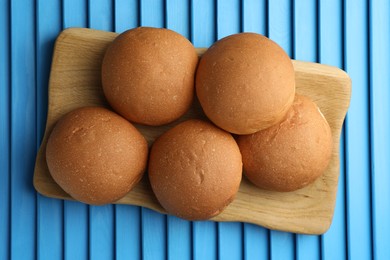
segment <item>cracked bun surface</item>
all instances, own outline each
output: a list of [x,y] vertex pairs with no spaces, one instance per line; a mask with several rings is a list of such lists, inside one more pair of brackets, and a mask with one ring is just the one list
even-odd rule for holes
[[281,47],[271,40],[261,35],[253,33],[241,33],[226,37],[218,41],[209,48],[201,58],[196,75],[196,92],[203,110],[210,120],[222,129],[235,134],[250,134],[269,127],[282,120],[294,100],[295,88],[295,74],[292,62],[289,57]]
[[102,65],[102,83],[104,93],[108,101],[115,111],[130,121],[146,125],[155,126],[167,124],[175,120],[187,112],[192,103],[194,92],[194,81],[198,57],[194,46],[183,36],[173,31],[166,29],[143,27],[139,27],[127,31],[119,35],[108,48],[105,54]]
[[238,142],[243,159],[244,173],[252,183],[261,188],[276,191],[292,191],[302,188],[315,181],[318,177],[322,175],[330,161],[333,147],[333,141],[329,125],[316,104],[307,97],[296,95],[293,105],[282,122],[269,128],[250,135],[242,136],[238,137]]
[[46,148],[46,160],[51,175],[58,185],[73,198],[88,204],[100,205],[113,202],[121,198],[129,192],[141,178],[146,167],[148,152],[148,147],[145,139],[132,124],[118,115],[104,108],[96,107],[84,107],[72,111],[65,115],[58,121],[49,137]]
[[242,160],[238,146],[231,134],[224,131],[207,122],[199,120],[188,120],[167,131],[156,140],[151,149],[148,172],[152,188],[158,200],[168,213],[190,220],[203,220],[220,214],[226,206],[232,202],[238,190],[242,175]]

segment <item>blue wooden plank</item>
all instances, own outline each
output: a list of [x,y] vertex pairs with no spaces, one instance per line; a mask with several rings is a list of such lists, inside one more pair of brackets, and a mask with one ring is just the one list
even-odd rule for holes
[[295,259],[295,238],[294,234],[286,232],[276,231],[270,231],[270,258],[273,259],[283,260],[288,259]]
[[317,0],[303,0],[299,1],[294,1],[293,11],[294,9],[293,22],[294,40],[293,47],[294,45],[293,54],[294,58],[298,60],[317,62],[317,45],[318,41],[317,32],[317,18],[318,20]]
[[0,176],[1,180],[0,185],[1,194],[0,199],[0,259],[9,259],[10,255],[9,249],[10,243],[10,161],[10,137],[11,133],[10,128],[11,125],[10,120],[10,50],[9,12],[10,8],[8,1],[1,1],[0,4]]
[[[167,217],[154,211],[144,208],[141,209],[142,216],[142,253],[143,259],[149,260],[160,259],[165,259],[167,255]],[[141,0],[140,5],[140,18],[141,26],[151,26],[160,28],[165,26],[165,11],[164,1],[160,0],[156,1],[146,0]]]
[[115,244],[114,231],[114,223],[115,219],[114,218],[113,205],[106,205],[102,206],[90,206],[89,227],[89,254],[90,258],[96,260],[103,259],[114,259],[115,252],[114,248]]
[[[292,5],[290,0],[283,0],[279,1],[268,1],[268,29],[269,37],[280,45],[291,57],[293,52],[292,45],[293,40],[292,31]],[[270,231],[270,257],[273,259],[281,259],[286,260],[295,258],[295,235],[290,233],[277,231]]]
[[87,0],[62,0],[63,22],[63,26],[64,28],[75,27],[86,27],[88,23],[87,18]]
[[262,227],[250,224],[244,224],[244,260],[257,259],[269,259],[269,230]]
[[36,48],[37,70],[37,134],[38,146],[39,146],[44,134],[47,114],[48,98],[48,87],[51,63],[55,40],[62,28],[62,11],[61,0],[53,0],[48,3],[43,0],[37,0],[37,15],[36,13],[37,24],[36,38],[37,44]]
[[241,2],[238,0],[229,0],[225,1],[221,0],[217,0],[217,20],[216,18],[217,26],[217,39],[220,39],[229,35],[241,32]]
[[64,260],[70,260],[87,259],[89,255],[89,240],[88,236],[89,228],[89,213],[88,208],[85,204],[78,202],[70,201],[66,201],[64,205],[65,206],[64,211]]
[[[244,245],[243,244],[244,258],[247,259],[269,259],[269,230],[259,226],[244,223],[243,229],[243,233]],[[252,32],[259,33],[263,35],[268,35],[267,22],[267,2],[264,0],[260,1],[254,0],[243,0],[242,5],[242,30],[246,32]]]
[[193,260],[206,260],[217,259],[217,249],[218,245],[217,238],[217,232],[216,223],[211,221],[194,221],[193,224]]
[[166,27],[179,33],[184,36],[188,39],[190,39],[190,5],[189,1],[175,0],[167,0],[166,3]]
[[[177,259],[179,260],[192,259],[192,226],[191,222],[172,216],[167,216],[167,249],[168,259]],[[167,28],[176,31],[188,39],[190,36],[190,10],[189,1],[171,0],[166,0],[166,14],[165,19]]]
[[318,53],[319,62],[322,64],[326,64],[338,67],[343,69],[343,35],[344,31],[343,26],[343,5],[341,1],[337,0],[320,0],[318,8],[319,8],[319,22],[318,26],[319,32],[319,37],[318,42],[319,48]]
[[191,248],[192,244],[191,234],[191,222],[172,216],[167,216],[167,247],[168,259],[175,259],[179,260],[192,259],[192,252]]
[[214,23],[215,17],[215,5],[214,1],[203,0],[191,1],[191,37],[193,44],[197,47],[208,47],[214,43],[216,39],[216,27]]
[[345,5],[345,67],[351,78],[353,83],[353,88],[351,102],[348,114],[346,120],[346,165],[347,221],[347,231],[348,257],[352,259],[372,259],[371,205],[370,186],[371,181],[370,172],[369,115],[369,90],[368,86],[369,80],[368,69],[368,8],[366,0],[346,0]]
[[[64,259],[68,260],[87,259],[89,252],[89,237],[88,239],[89,231],[88,221],[89,213],[89,207],[83,203],[68,201],[64,201]],[[63,0],[62,12],[63,22],[63,28],[76,27],[87,27],[87,1],[69,0]]]
[[139,24],[139,12],[138,14],[139,6],[139,1],[137,0],[116,0],[115,3],[115,31],[119,33],[120,33],[131,28],[137,27]]
[[115,231],[116,250],[115,248],[116,255],[116,259],[141,259],[141,211],[140,207],[127,205],[116,205],[115,218]]
[[110,0],[89,0],[88,6],[89,12],[88,19],[89,27],[95,29],[101,30],[112,31],[114,30],[114,20],[113,11],[114,13],[113,2]]
[[320,236],[309,235],[305,235],[297,234],[296,237],[296,259],[300,260],[301,259],[306,259],[311,260],[320,259]]
[[61,259],[63,255],[63,205],[62,201],[45,197],[38,195],[37,201],[38,205],[37,212],[38,210],[37,219],[38,217],[37,230],[37,253],[38,259]]
[[[214,43],[216,39],[215,14],[216,7],[214,1],[203,0],[191,1],[191,38],[195,47],[208,47]],[[215,222],[207,221],[195,221],[193,224],[193,258],[197,260],[217,259],[217,225]]]
[[[89,206],[89,254],[91,259],[113,259],[115,255],[115,228],[114,205],[106,205],[102,206]],[[113,2],[109,0],[104,0],[92,1],[90,0],[88,6],[88,17],[89,27],[94,29],[110,31],[113,31],[114,27],[114,9]]]
[[219,259],[243,259],[243,230],[242,231],[243,226],[242,223],[234,222],[220,222],[218,229],[218,253]]
[[[241,259],[243,255],[242,244],[243,244],[242,229],[242,224],[235,222],[219,222],[218,225],[218,255],[220,259]],[[241,5],[240,1],[236,0],[229,0],[227,1],[217,0],[217,20],[216,18],[217,26],[217,39],[220,39],[229,35],[241,32]]]
[[155,260],[166,259],[167,253],[167,243],[166,239],[167,233],[166,227],[167,221],[166,216],[146,208],[142,208],[142,256],[144,260]]
[[237,33],[241,31],[241,15],[240,8],[241,10],[241,5],[239,0],[217,0],[217,21],[216,19],[217,27],[217,39],[220,39],[229,35]]
[[390,68],[390,2],[385,0],[370,1],[369,11],[370,25],[369,29],[370,33],[370,75],[371,134],[371,154],[372,189],[373,255],[374,259],[390,259],[390,247],[388,246],[390,242],[390,191],[389,187],[390,183],[390,163],[389,159],[390,149],[390,138],[389,134],[390,124],[390,80],[389,76]]
[[36,194],[32,185],[32,174],[34,167],[37,143],[36,136],[36,82],[35,71],[36,67],[35,58],[35,5],[33,1],[21,0],[11,1],[11,85],[11,125],[12,129],[11,140],[11,219],[11,259],[34,259],[36,252]]
[[165,27],[165,10],[164,1],[162,0],[140,0],[140,22],[142,26],[156,27],[159,28]]
[[[321,0],[319,4],[319,63],[336,66],[343,69],[343,12],[342,3],[338,0]],[[343,129],[340,141],[340,173],[334,215],[330,229],[322,236],[322,246],[321,244],[322,259],[327,260],[346,259],[346,223],[345,200],[345,158],[344,153],[345,146],[344,129]]]
[[268,35],[267,24],[267,0],[242,0],[242,30],[245,32],[252,32],[259,33],[263,35]]
[[[317,0],[303,0],[301,1],[294,1],[293,11],[294,9],[293,22],[294,39],[293,48],[293,57],[298,60],[316,62],[317,60]],[[305,259],[315,260],[320,258],[320,236],[299,235],[299,233],[296,237],[296,257],[298,260]]]
[[[39,147],[44,133],[47,111],[47,106],[48,82],[53,48],[55,39],[61,29],[62,24],[61,17],[61,2],[58,0],[48,2],[38,1],[36,7],[37,13],[36,17],[37,21],[37,27],[36,36],[37,42],[36,48],[37,70],[37,108],[36,112],[37,116],[37,150]],[[58,200],[45,197],[38,194],[37,201],[37,255],[39,259],[60,259],[63,255],[63,202]]]
[[291,0],[281,0],[277,1],[268,1],[268,10],[267,14],[268,20],[268,37],[277,42],[290,56],[293,54],[292,49],[292,23],[291,25],[292,17],[292,12],[291,14],[292,7]]

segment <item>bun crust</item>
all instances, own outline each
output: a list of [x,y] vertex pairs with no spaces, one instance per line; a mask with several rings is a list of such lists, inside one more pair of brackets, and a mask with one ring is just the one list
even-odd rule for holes
[[199,120],[188,120],[169,130],[157,139],[152,146],[149,163],[149,177],[152,188],[158,200],[168,213],[190,220],[198,220],[207,219],[219,214],[234,199],[239,187],[242,175],[242,161],[238,146],[231,135],[209,123]]
[[306,97],[297,95],[292,107],[283,121],[276,125],[254,134],[239,137],[238,142],[243,159],[244,171],[249,180],[259,187],[264,189],[276,191],[291,191],[299,189],[315,181],[318,177],[322,175],[330,161],[332,152],[333,144],[331,130],[326,120],[315,103]]
[[291,60],[281,47],[271,40],[258,34],[252,33],[240,33],[223,38],[210,47],[202,57],[199,64],[196,76],[196,92],[204,112],[216,125],[229,132],[237,134],[250,134],[269,127],[282,120],[293,102],[295,91],[295,73]]
[[168,29],[140,27],[121,33],[108,48],[104,57],[102,67],[102,81],[104,93],[108,101],[114,110],[130,121],[142,124],[154,126],[166,124],[175,120],[184,114],[189,108],[192,103],[194,92],[194,79],[198,58],[194,46],[183,36]]
[[113,202],[121,198],[129,192],[141,178],[146,167],[148,151],[147,143],[143,136],[127,121],[118,115],[106,109],[97,107],[85,107],[74,110],[62,117],[55,126],[47,142],[46,155],[47,164],[52,177],[62,189],[75,199],[85,203],[99,205]]

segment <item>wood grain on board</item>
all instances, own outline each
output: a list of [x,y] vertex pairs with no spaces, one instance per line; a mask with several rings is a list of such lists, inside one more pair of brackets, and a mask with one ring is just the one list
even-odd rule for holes
[[[342,125],[349,105],[351,92],[351,80],[345,72],[337,68],[310,62],[293,61],[296,74],[296,81],[297,93],[308,96],[316,102],[331,126],[334,144],[332,159],[325,173],[311,185],[297,191],[284,193],[261,190],[253,185],[244,177],[235,200],[219,215],[212,220],[218,221],[237,221],[257,224],[271,229],[310,234],[322,234],[330,227],[334,211],[339,171],[339,142]],[[37,191],[45,196],[62,199],[72,199],[54,181],[50,175],[46,162],[45,153],[46,142],[55,123],[64,114],[76,108],[84,106],[101,106],[108,107],[101,88],[100,71],[101,63],[105,50],[109,44],[118,35],[114,33],[88,29],[72,28],[63,31],[57,39],[54,52],[49,85],[49,103],[46,130],[41,146],[37,155],[34,176],[34,186]],[[150,187],[146,174],[140,183],[129,193],[116,203],[137,205],[149,208],[165,214],[164,209],[159,205]],[[164,126],[154,127],[136,125],[151,145],[154,139],[168,129],[180,122],[190,118],[206,118],[196,100],[186,115],[173,123]],[[198,55],[204,53],[205,49],[198,48]]]

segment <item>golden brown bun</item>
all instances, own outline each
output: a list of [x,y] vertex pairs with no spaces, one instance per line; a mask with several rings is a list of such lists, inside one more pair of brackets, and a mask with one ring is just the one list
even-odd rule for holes
[[319,177],[325,170],[330,160],[332,152],[332,140],[331,129],[316,104],[306,97],[297,95],[292,106],[284,120],[276,125],[264,130],[251,135],[241,136],[237,139],[242,154],[245,174],[249,180],[259,187],[264,189],[278,191],[292,191],[303,187],[311,183]]
[[237,134],[250,134],[266,128],[278,122],[283,118],[293,102],[295,91],[295,77],[293,65],[287,54],[276,43],[265,37],[254,33],[240,33],[223,38],[208,49],[201,59],[196,73],[196,92],[204,112],[215,124],[229,132]]
[[189,108],[192,102],[194,93],[194,80],[198,57],[192,44],[182,35],[167,29],[139,27],[120,34],[107,49],[102,66],[102,80],[104,93],[108,101],[114,110],[129,120],[137,123],[154,126],[166,124],[175,120],[184,114]]
[[242,163],[240,151],[235,141],[231,135],[209,123],[199,120],[190,120],[179,124],[162,135],[153,144],[150,155],[148,172],[152,188],[158,200],[168,213],[190,220],[198,220],[207,219],[219,214],[234,198],[238,190],[242,175]]
[[141,178],[146,167],[148,150],[146,141],[136,128],[123,118],[107,109],[95,107],[86,107],[72,111],[61,118],[55,126],[48,140],[46,151],[46,159],[49,170],[53,178],[62,189],[75,199],[85,203],[98,205],[113,202],[121,198],[129,192]]

